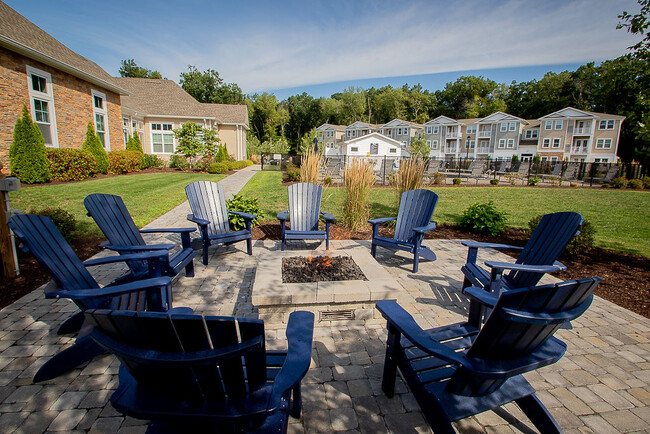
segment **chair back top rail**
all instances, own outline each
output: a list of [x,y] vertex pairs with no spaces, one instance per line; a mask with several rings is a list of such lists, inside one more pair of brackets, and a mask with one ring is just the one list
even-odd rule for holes
[[289,214],[291,229],[293,231],[311,231],[318,230],[318,225],[320,213],[322,194],[322,187],[311,183],[298,183],[288,186],[288,192]]
[[185,189],[190,207],[194,216],[201,219],[207,220],[211,223],[207,226],[209,236],[214,235],[220,235],[230,232],[224,189],[222,185],[216,182],[204,181],[196,181],[186,186]]
[[430,190],[419,189],[404,192],[401,197],[400,204],[394,237],[395,240],[401,241],[409,243],[414,243],[414,237],[413,228],[427,226],[431,221],[438,199],[438,195]]

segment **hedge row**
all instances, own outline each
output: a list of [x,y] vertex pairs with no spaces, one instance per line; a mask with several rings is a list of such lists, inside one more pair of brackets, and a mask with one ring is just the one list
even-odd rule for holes
[[123,151],[113,151],[108,153],[108,161],[109,159],[108,170],[108,174],[124,174],[132,172],[140,171],[143,161],[143,155],[140,151],[125,150]]
[[88,150],[78,149],[61,148],[57,149],[49,149],[45,152],[50,164],[50,179],[54,181],[79,181],[94,176],[97,172],[97,165],[94,157]]
[[242,160],[240,161],[231,161],[217,162],[209,164],[207,171],[212,174],[222,174],[227,172],[230,170],[235,170],[244,168],[254,164],[251,160]]

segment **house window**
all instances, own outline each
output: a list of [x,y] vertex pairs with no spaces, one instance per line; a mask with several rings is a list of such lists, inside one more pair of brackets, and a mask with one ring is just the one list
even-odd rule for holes
[[32,117],[38,126],[44,139],[45,146],[58,146],[58,140],[56,126],[56,119],[54,105],[51,76],[49,73],[27,66],[26,68],[28,84],[28,90],[31,108]]
[[174,153],[174,138],[172,130],[174,125],[168,124],[155,123],[151,124],[152,134],[152,145],[153,153]]
[[508,127],[508,124],[506,123],[501,123],[500,126],[500,131],[503,132],[507,131]]
[[510,122],[509,125],[509,131],[516,131],[516,122]]
[[613,139],[597,139],[596,148],[597,149],[609,149],[611,148],[612,140]]
[[469,149],[474,149],[475,147],[475,142],[476,144],[475,140],[470,140],[469,143]]
[[505,148],[506,144],[506,140],[504,139],[500,139],[498,144],[498,148],[503,149],[501,148]]
[[391,147],[390,149],[389,147],[389,153],[392,154],[396,154],[397,152],[397,148],[395,148]]
[[103,147],[107,150],[110,150],[110,144],[108,128],[108,122],[106,98],[106,94],[93,90],[91,92],[92,96],[93,110],[95,125],[95,131],[101,142]]
[[474,125],[475,126],[468,126],[467,129],[467,134],[475,134],[477,129],[478,128]]
[[432,134],[432,127],[428,126],[426,129],[426,134],[430,134],[428,135]]
[[125,146],[130,136],[130,131],[129,127],[130,125],[129,118],[123,118],[123,131]]
[[528,139],[536,139],[538,136],[538,130],[527,130],[525,133],[525,138]]
[[372,155],[376,155],[378,154],[379,144],[377,143],[371,143],[370,146],[370,154]]
[[613,130],[615,125],[615,121],[613,120],[600,120],[599,123],[599,129],[602,130]]
[[507,148],[514,148],[514,139],[508,139],[507,142]]
[[409,128],[407,127],[405,128],[403,128],[403,134],[405,135],[409,135]]
[[553,163],[557,163],[558,161],[558,157],[556,156],[552,156],[551,158],[551,162]]
[[556,130],[560,130],[562,129],[563,121],[561,120],[556,120],[555,123],[554,129]]
[[542,148],[549,148],[550,146],[550,140],[549,138],[545,138],[544,140],[543,138]]
[[548,161],[548,157],[547,156],[543,156],[542,158],[541,156],[541,160],[542,162],[546,162]]
[[352,147],[350,147],[350,152],[354,152],[354,153],[358,152],[358,147],[356,146]]
[[560,146],[560,138],[555,138],[553,139],[553,143],[552,147],[555,148],[559,148]]
[[438,147],[439,141],[437,140],[433,140],[432,143],[431,148],[435,150],[439,148]]
[[387,134],[385,134],[389,137],[392,137],[392,129],[388,129],[386,130]]
[[439,134],[439,126],[433,126],[433,134]]
[[431,148],[432,144],[432,141],[431,140],[427,140],[426,143],[429,148]]
[[550,130],[552,129],[553,121],[549,120],[545,122],[545,130]]

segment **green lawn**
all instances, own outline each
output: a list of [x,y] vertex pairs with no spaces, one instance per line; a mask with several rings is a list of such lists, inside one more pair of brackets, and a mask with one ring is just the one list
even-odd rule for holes
[[118,195],[122,197],[137,226],[142,227],[186,200],[184,188],[189,183],[199,180],[207,180],[216,181],[223,179],[226,175],[215,175],[167,172],[152,174],[140,174],[112,177],[81,182],[52,185],[44,185],[25,187],[9,195],[12,208],[27,212],[48,207],[59,207],[65,209],[76,216],[78,224],[77,232],[81,235],[101,233],[91,218],[87,217],[83,201],[88,194],[95,193],[108,193]]
[[[499,209],[506,211],[511,226],[525,228],[532,217],[542,214],[560,211],[577,211],[593,224],[596,231],[596,244],[601,247],[650,257],[650,191],[577,188],[570,189],[519,187],[457,187],[449,186],[432,188],[440,197],[433,220],[440,224],[457,224],[464,210],[473,203],[492,200]],[[287,208],[287,189],[281,185],[281,172],[259,172],[242,190],[242,195],[258,198],[265,213],[265,220],[272,221],[278,212]],[[392,188],[373,188],[371,196],[371,218],[396,215],[398,206],[396,194]],[[345,191],[344,187],[331,187],[325,189],[322,209],[340,218]]]

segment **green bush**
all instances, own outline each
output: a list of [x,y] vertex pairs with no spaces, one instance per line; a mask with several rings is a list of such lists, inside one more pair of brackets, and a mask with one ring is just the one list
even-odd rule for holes
[[[582,225],[579,230],[579,234],[573,237],[567,246],[562,256],[565,257],[586,255],[588,253],[594,248],[594,244],[595,230],[590,222],[586,220],[584,220]],[[528,222],[528,225],[531,233],[536,229],[543,215],[536,216]]]
[[[232,199],[226,201],[228,211],[238,211],[256,215],[258,217],[252,220],[252,225],[254,226],[259,225],[259,219],[264,219],[264,214],[262,209],[258,204],[258,198],[245,198],[241,195],[235,194]],[[242,217],[234,214],[229,214],[228,216],[231,229],[235,231],[244,229],[246,228],[245,221]]]
[[204,156],[197,160],[194,164],[193,168],[198,171],[208,171],[210,165],[215,162],[213,157],[209,156]]
[[32,121],[31,117],[26,105],[23,106],[22,118],[18,118],[15,125],[13,135],[13,141],[9,150],[10,170],[12,175],[17,177],[20,181],[27,184],[47,182],[50,178],[49,167],[49,162],[46,156],[43,136],[37,124]]
[[169,167],[171,168],[175,168],[181,170],[188,170],[189,168],[189,163],[187,157],[181,155],[177,155],[175,154],[170,156],[169,163]]
[[629,180],[628,185],[629,188],[636,189],[642,189],[644,188],[644,184],[642,180],[640,179],[631,179],[633,180]]
[[528,185],[531,186],[535,186],[540,182],[540,178],[538,177],[532,177],[528,179]]
[[300,181],[300,169],[295,167],[290,167],[292,168],[287,168],[286,175],[287,173],[287,180],[290,182],[296,182]]
[[324,182],[325,185],[329,185],[328,186],[333,184],[333,181],[331,177],[326,177],[323,182]]
[[461,178],[453,178],[453,180],[452,181],[454,185],[460,185],[461,183]]
[[628,184],[628,180],[624,177],[618,177],[613,180],[611,186],[614,188],[626,188]]
[[132,172],[141,171],[142,155],[139,151],[126,151],[112,151],[108,153],[109,164],[108,173],[113,174],[124,174]]
[[460,225],[462,228],[474,233],[486,234],[493,236],[499,235],[506,229],[507,219],[504,212],[497,210],[492,201],[485,203],[475,203],[468,208],[463,214],[461,218]]
[[218,145],[218,148],[216,153],[214,157],[215,162],[223,162],[228,160],[229,159],[229,155],[227,151],[227,149],[225,145]]
[[142,154],[144,154],[142,147],[142,145],[138,135],[137,131],[133,131],[133,136],[128,139],[125,150],[130,151],[136,151]]
[[107,153],[104,148],[100,139],[96,136],[93,123],[89,121],[87,128],[86,138],[82,145],[82,149],[89,151],[93,156],[96,162],[97,173],[106,174],[108,171],[109,162]]
[[216,163],[211,163],[208,168],[207,171],[212,174],[222,174],[228,172],[229,168],[228,167],[225,163],[218,163],[214,162]]
[[47,207],[39,210],[32,209],[29,213],[44,216],[51,218],[55,225],[62,235],[67,241],[71,241],[77,226],[77,222],[75,216],[71,213],[64,209],[60,208]]
[[498,185],[500,181],[499,179],[495,178],[493,179],[491,179],[490,182],[491,185]]
[[58,149],[50,149],[46,150],[46,156],[50,163],[49,168],[51,180],[58,181],[79,181],[93,176],[96,172],[96,162],[92,154],[86,150],[80,149],[60,148]]
[[644,176],[642,179],[643,184],[645,189],[650,189],[650,176]]
[[610,188],[610,184],[609,183],[605,183],[601,185],[601,188]]
[[433,183],[436,185],[444,185],[446,180],[446,174],[438,172],[435,172],[433,176]]
[[165,162],[161,158],[156,155],[146,154],[144,154],[143,157],[141,168],[144,169],[148,168],[153,167],[155,168],[164,166]]

